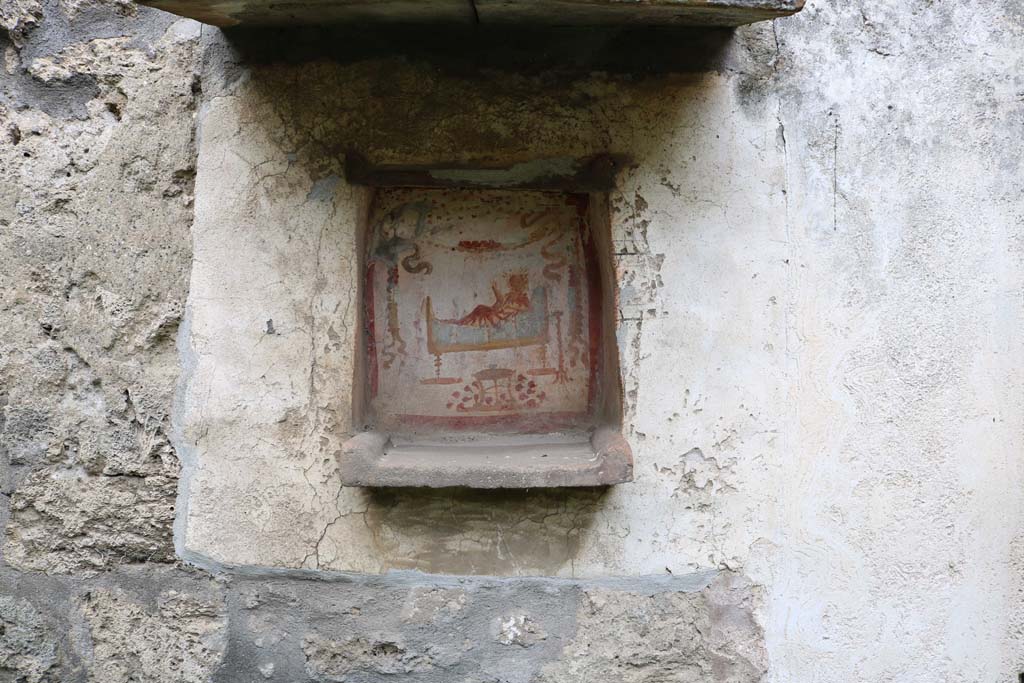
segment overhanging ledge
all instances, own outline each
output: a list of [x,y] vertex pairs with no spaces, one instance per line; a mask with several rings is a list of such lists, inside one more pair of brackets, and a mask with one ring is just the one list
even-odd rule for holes
[[243,25],[258,26],[299,26],[304,25],[382,23],[409,24],[512,24],[584,26],[611,25],[657,25],[730,27],[792,15],[802,9],[805,0],[140,0],[143,4],[220,27]]

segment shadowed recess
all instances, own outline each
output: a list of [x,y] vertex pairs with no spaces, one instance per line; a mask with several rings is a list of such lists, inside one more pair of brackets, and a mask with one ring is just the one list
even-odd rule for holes
[[513,71],[521,75],[601,71],[635,73],[697,72],[723,69],[723,51],[734,31],[730,28],[633,27],[629,28],[559,27],[470,27],[389,25],[371,29],[347,27],[238,27],[225,30],[225,34],[244,62],[253,64],[279,62],[292,63],[326,59],[346,63],[385,58],[398,58],[425,62],[454,73],[468,74],[491,69]]

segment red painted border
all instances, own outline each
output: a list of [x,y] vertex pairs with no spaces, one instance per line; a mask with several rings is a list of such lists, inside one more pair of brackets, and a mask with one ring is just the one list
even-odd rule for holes
[[367,357],[367,377],[370,387],[370,398],[376,397],[378,390],[378,363],[375,338],[375,316],[373,282],[375,264],[372,260],[367,263],[365,289],[367,294],[364,301],[366,319],[364,329]]
[[588,292],[589,320],[588,341],[590,357],[589,367],[590,379],[588,386],[588,411],[590,415],[595,415],[598,399],[599,379],[601,375],[603,330],[603,287],[597,251],[597,242],[592,235],[589,224],[589,198],[585,195],[575,195],[579,220],[579,227],[585,262]]

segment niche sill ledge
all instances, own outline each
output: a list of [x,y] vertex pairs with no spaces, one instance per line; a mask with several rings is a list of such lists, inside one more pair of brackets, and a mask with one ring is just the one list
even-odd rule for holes
[[589,436],[582,434],[560,438],[549,435],[500,439],[488,437],[479,440],[457,441],[420,440],[371,431],[358,434],[345,443],[339,458],[341,481],[344,486],[375,487],[458,487],[492,489],[575,487],[600,487],[633,481],[633,459],[629,445],[618,430],[600,427]]

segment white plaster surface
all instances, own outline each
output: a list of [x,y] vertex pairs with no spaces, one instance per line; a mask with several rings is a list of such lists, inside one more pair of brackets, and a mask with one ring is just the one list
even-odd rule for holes
[[[187,374],[176,418],[187,458],[177,541],[185,557],[198,562],[371,572],[408,568],[441,573],[586,576],[678,573],[721,566],[743,570],[762,586],[771,681],[1007,681],[1024,662],[1020,592],[1024,583],[1022,508],[1024,225],[1021,136],[1024,122],[1024,7],[1009,3],[811,3],[799,16],[739,32],[727,68],[699,75],[632,80],[597,74],[555,88],[524,78],[487,86],[406,64],[258,68],[209,100],[202,115],[189,321],[182,343]],[[360,145],[382,162],[481,157],[497,152],[520,158],[624,150],[635,157],[612,199],[623,295],[620,335],[637,481],[598,494],[372,494],[338,487],[333,455],[348,433],[355,307],[354,231],[366,199],[342,181],[338,154],[348,144]],[[460,103],[454,111],[412,111],[426,94]]]

